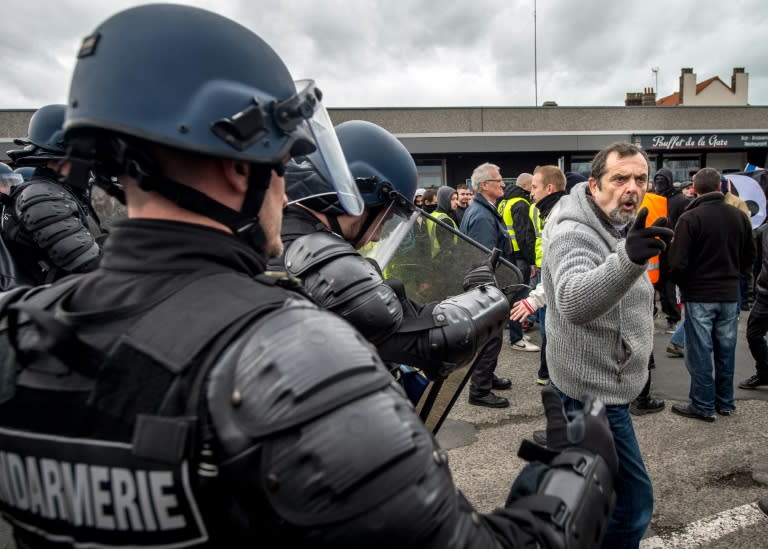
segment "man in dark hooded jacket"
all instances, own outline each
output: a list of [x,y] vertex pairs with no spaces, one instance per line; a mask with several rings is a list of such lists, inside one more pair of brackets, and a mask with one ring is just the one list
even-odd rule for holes
[[679,217],[683,212],[689,203],[690,199],[683,194],[680,189],[675,187],[673,183],[673,176],[671,170],[663,168],[656,172],[653,183],[653,192],[667,198],[668,208],[668,219],[673,229]]
[[[673,176],[671,170],[663,168],[656,172],[653,182],[653,192],[667,198],[667,217],[672,227],[676,225],[678,219],[688,205],[690,199],[683,194],[680,189],[676,188],[673,183]],[[666,333],[673,333],[676,325],[682,318],[677,304],[675,284],[668,278],[667,253],[661,253],[660,258],[660,268],[659,279],[655,286],[659,294],[661,307],[667,321]]]

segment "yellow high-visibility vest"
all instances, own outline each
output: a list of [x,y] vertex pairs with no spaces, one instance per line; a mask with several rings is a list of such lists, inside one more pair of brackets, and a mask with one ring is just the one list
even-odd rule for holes
[[540,269],[542,265],[542,237],[544,226],[544,220],[541,216],[540,210],[538,208],[535,204],[531,204],[529,210],[529,217],[534,226],[535,238],[535,255],[536,267]]
[[516,197],[501,201],[498,207],[498,212],[501,214],[509,235],[511,244],[514,252],[519,252],[520,247],[517,241],[512,214],[512,209],[515,204],[522,201],[529,205],[529,201],[522,197]]
[[[441,247],[436,235],[437,225],[433,220],[427,218],[427,230],[432,250],[431,254],[433,258],[439,253]],[[447,214],[443,212],[434,211],[431,215],[436,218],[451,226],[458,231],[455,221]],[[458,236],[454,233],[453,238],[454,245],[458,243]]]

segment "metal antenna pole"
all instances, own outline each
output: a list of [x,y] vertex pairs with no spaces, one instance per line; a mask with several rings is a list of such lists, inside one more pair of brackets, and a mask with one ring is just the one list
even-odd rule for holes
[[534,75],[535,97],[535,106],[538,106],[538,96],[537,73],[537,29],[536,10],[537,0],[534,0]]

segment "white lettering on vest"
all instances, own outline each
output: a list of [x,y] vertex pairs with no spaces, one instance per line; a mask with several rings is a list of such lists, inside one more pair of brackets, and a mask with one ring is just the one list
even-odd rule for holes
[[67,508],[62,490],[62,481],[58,464],[55,460],[49,459],[40,459],[41,473],[46,499],[46,505],[49,510],[50,517],[60,517],[65,520],[69,520]]
[[72,513],[71,522],[76,526],[86,526],[91,527],[94,523],[87,473],[87,466],[84,464],[74,464],[74,476],[71,463],[61,462],[61,468],[65,495]]
[[161,530],[170,530],[184,527],[185,523],[183,516],[170,514],[171,509],[177,506],[177,500],[175,496],[164,494],[164,488],[173,486],[173,479],[170,472],[162,471],[150,471],[149,477],[150,488]]
[[178,491],[181,487],[177,485],[172,471],[156,470],[132,470],[122,467],[110,467],[67,462],[31,456],[23,457],[15,453],[0,451],[0,501],[10,506],[53,520],[63,520],[77,527],[83,526],[113,531],[166,531],[187,528],[187,520],[179,506]]

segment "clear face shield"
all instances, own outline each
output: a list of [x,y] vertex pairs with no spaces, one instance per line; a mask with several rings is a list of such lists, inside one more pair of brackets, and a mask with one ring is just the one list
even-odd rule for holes
[[277,107],[276,111],[279,119],[283,112],[300,112],[307,116],[310,109],[314,109],[311,115],[304,118],[299,126],[305,133],[311,136],[317,149],[306,157],[322,177],[333,186],[326,191],[294,199],[289,204],[296,203],[313,197],[336,195],[341,206],[348,215],[358,216],[363,212],[364,202],[350,171],[326,108],[319,100],[320,94],[312,80],[302,80],[294,82],[298,91],[295,97]]
[[0,175],[0,192],[7,194],[10,192],[12,186],[17,185],[23,183],[24,180],[22,175],[17,173],[8,173]]
[[[403,244],[407,245],[408,240],[413,234],[412,227],[418,217],[418,213],[411,203],[395,191],[383,191],[389,192],[392,199],[386,206],[377,213],[370,226],[361,237],[357,244],[361,249],[361,253],[367,257],[376,260],[379,265],[385,265],[389,263],[392,257]],[[358,179],[358,187],[367,183]]]

